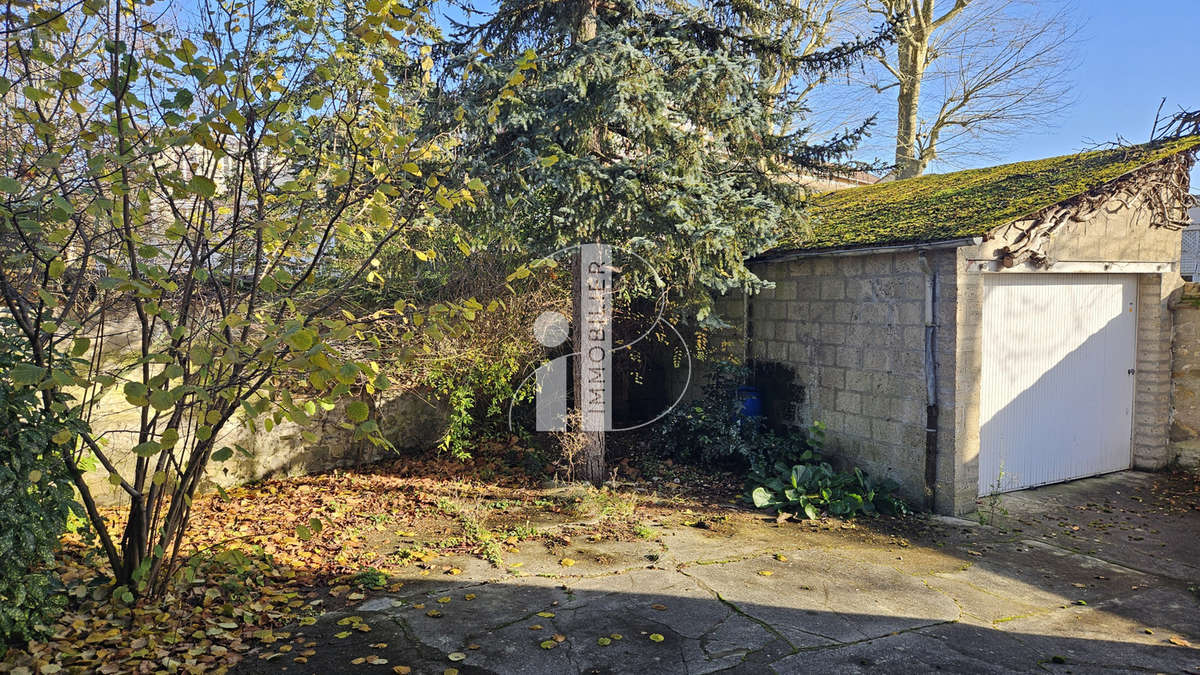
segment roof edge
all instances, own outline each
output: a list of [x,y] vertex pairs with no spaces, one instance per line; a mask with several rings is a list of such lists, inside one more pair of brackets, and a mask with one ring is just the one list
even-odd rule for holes
[[[943,234],[949,238],[932,238],[908,237],[829,246],[840,242],[826,240],[826,246],[806,247],[802,241],[793,240],[780,246],[763,252],[750,260],[758,261],[783,257],[793,258],[805,255],[847,255],[854,251],[872,252],[900,248],[939,246],[962,239],[969,241],[976,237],[987,238],[999,229],[1032,217],[1056,205],[1078,199],[1086,195],[1107,189],[1129,176],[1168,162],[1182,155],[1193,157],[1200,151],[1200,133],[1167,139],[1161,139],[1140,145],[1109,148],[1040,159],[1016,162],[940,174],[930,174],[902,181],[884,182],[829,192],[814,198],[818,200],[828,197],[834,199],[852,194],[857,196],[860,191],[872,191],[885,185],[896,186],[937,176],[942,178],[975,172],[1017,167],[1055,161],[1071,160],[1101,153],[1122,150],[1148,150],[1159,157],[1146,157],[1129,167],[1122,173],[1077,191],[1065,191],[1052,202],[1030,206],[1028,210],[1005,214],[1011,217],[1001,222],[994,222],[987,228],[960,228],[959,232],[948,231]],[[819,212],[823,207],[814,205],[813,209]],[[979,226],[986,226],[987,222],[979,222]],[[870,199],[875,199],[874,192]]]
[[789,249],[783,250],[775,249],[750,259],[748,262],[777,262],[814,257],[867,255],[888,253],[946,249],[977,245],[985,241],[983,236],[967,237],[921,242],[900,243],[851,247],[829,247],[817,249]]

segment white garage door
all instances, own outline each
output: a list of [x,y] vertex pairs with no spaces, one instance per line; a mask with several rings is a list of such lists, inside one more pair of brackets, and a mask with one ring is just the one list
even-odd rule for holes
[[1130,275],[1084,274],[1013,274],[987,274],[984,285],[979,478],[979,494],[985,495],[1125,469],[1131,465],[1131,433],[1136,331],[1136,276]]

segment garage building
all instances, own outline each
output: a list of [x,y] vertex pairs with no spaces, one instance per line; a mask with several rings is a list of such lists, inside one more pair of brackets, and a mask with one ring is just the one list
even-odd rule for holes
[[1158,469],[1167,463],[1171,368],[1169,295],[1179,287],[1181,232],[1188,222],[1188,176],[1200,139],[1196,136],[1054,158],[869,185],[816,197],[812,219],[780,247],[754,260],[751,268],[776,287],[746,300],[745,343],[758,372],[780,367],[795,375],[785,423],[798,426],[825,422],[828,454],[900,482],[908,498],[944,513],[972,512],[979,496],[1131,468]]

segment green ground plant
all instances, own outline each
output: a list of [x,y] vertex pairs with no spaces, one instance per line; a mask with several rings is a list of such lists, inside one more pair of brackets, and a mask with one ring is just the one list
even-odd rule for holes
[[350,581],[351,584],[361,587],[375,589],[383,588],[388,582],[388,576],[381,571],[373,567],[365,567],[355,574]]
[[997,515],[1007,516],[1009,512],[1003,505],[1001,489],[1005,475],[1002,465],[1000,470],[990,486],[992,492],[978,501],[980,507],[977,513],[977,517],[980,524],[994,524]]
[[571,514],[579,518],[598,518],[605,521],[628,521],[633,519],[637,509],[638,500],[636,495],[619,493],[610,490],[606,487],[589,489],[585,494],[569,503],[567,507]]
[[769,477],[753,476],[750,482],[754,485],[748,496],[757,508],[771,508],[809,519],[817,519],[823,514],[841,517],[882,514],[895,515],[909,512],[906,503],[896,495],[898,485],[889,479],[876,480],[869,477],[857,467],[847,471],[837,471],[817,453],[808,450],[799,462],[789,467],[783,463],[777,464],[775,474]]
[[716,362],[709,373],[701,399],[693,405],[673,411],[656,431],[657,447],[676,460],[707,466],[745,470],[747,475],[747,498],[759,508],[773,508],[813,520],[823,515],[844,516],[907,513],[907,506],[896,494],[898,486],[894,481],[872,479],[857,467],[839,472],[821,456],[825,441],[825,425],[817,421],[806,431],[790,430],[779,433],[770,430],[763,420],[744,416],[739,386],[746,381],[748,373],[744,367],[728,362]]
[[71,434],[62,406],[43,407],[43,393],[33,387],[14,384],[10,376],[12,368],[24,359],[21,341],[11,339],[11,321],[0,320],[0,560],[5,561],[0,567],[0,653],[4,652],[4,645],[24,641],[42,632],[38,627],[49,624],[65,603],[61,582],[53,572],[54,553],[71,517],[79,518],[85,515],[74,499],[71,477],[53,439],[60,433]]
[[456,518],[462,530],[464,542],[476,547],[483,558],[496,567],[503,565],[503,550],[500,539],[486,527],[483,521],[482,507],[478,504],[465,506],[446,498],[438,499],[437,507],[443,514]]
[[465,362],[456,361],[428,371],[424,383],[444,398],[449,408],[447,427],[437,449],[459,459],[470,459],[474,445],[479,438],[506,431],[504,424],[509,402],[526,400],[531,395],[529,391],[516,391],[520,376],[527,367],[530,359],[510,342],[490,345],[501,353],[499,358]]

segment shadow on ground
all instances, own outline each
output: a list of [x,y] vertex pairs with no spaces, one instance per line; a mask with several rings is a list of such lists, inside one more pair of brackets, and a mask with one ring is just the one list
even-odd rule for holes
[[[1200,667],[1200,659],[1194,651],[1169,645],[1132,642],[1108,634],[1103,623],[1092,622],[1087,638],[1072,634],[1088,610],[1071,610],[1056,616],[1024,621],[1026,630],[1002,630],[963,620],[952,603],[917,599],[907,615],[900,607],[876,614],[850,610],[840,612],[725,600],[698,580],[681,581],[664,572],[631,573],[629,582],[655,591],[641,593],[579,588],[579,584],[505,584],[436,590],[451,595],[452,602],[436,606],[432,598],[411,597],[401,606],[355,611],[372,630],[365,633],[352,630],[347,638],[331,638],[306,665],[293,664],[286,654],[274,661],[247,660],[241,672],[339,673],[354,668],[389,673],[394,665],[409,665],[415,673],[439,673],[451,666],[463,673],[575,673],[852,672],[878,670],[889,672],[1019,672],[1041,670],[1064,672],[1186,671]],[[442,607],[443,617],[433,620],[411,604]],[[375,666],[353,660],[373,654],[388,660]],[[325,633],[345,629],[335,622],[344,615],[331,615]],[[457,651],[466,657],[458,664],[447,659]],[[478,596],[473,602],[462,600],[468,590]],[[566,638],[562,643],[552,642],[555,633]],[[545,640],[555,644],[550,650],[540,646]],[[555,616],[541,618],[532,608]]]
[[[1077,527],[1062,515],[1084,513],[1075,507],[1095,503],[1092,486],[1081,480],[1073,493],[1060,487],[1043,503],[1050,529],[1021,524],[1037,515],[1035,492],[1015,497],[1007,517],[1021,527],[991,527],[965,520],[927,518],[820,526],[782,523],[743,513],[737,525],[721,532],[667,522],[653,540],[630,542],[577,542],[553,553],[528,546],[498,568],[468,556],[453,560],[455,575],[415,568],[398,592],[370,595],[355,607],[323,615],[313,626],[293,626],[279,642],[255,649],[237,668],[245,673],[393,672],[394,666],[409,666],[413,673],[489,673],[932,672],[1199,672],[1200,604],[1185,578],[1187,557],[1194,565],[1200,512],[1184,512],[1167,522],[1155,510],[1115,512],[1126,529],[1104,528],[1113,538],[1098,547],[1050,530]],[[1157,478],[1133,473],[1100,485],[1101,494],[1149,489]],[[1159,531],[1164,541],[1129,538],[1140,527]]]

